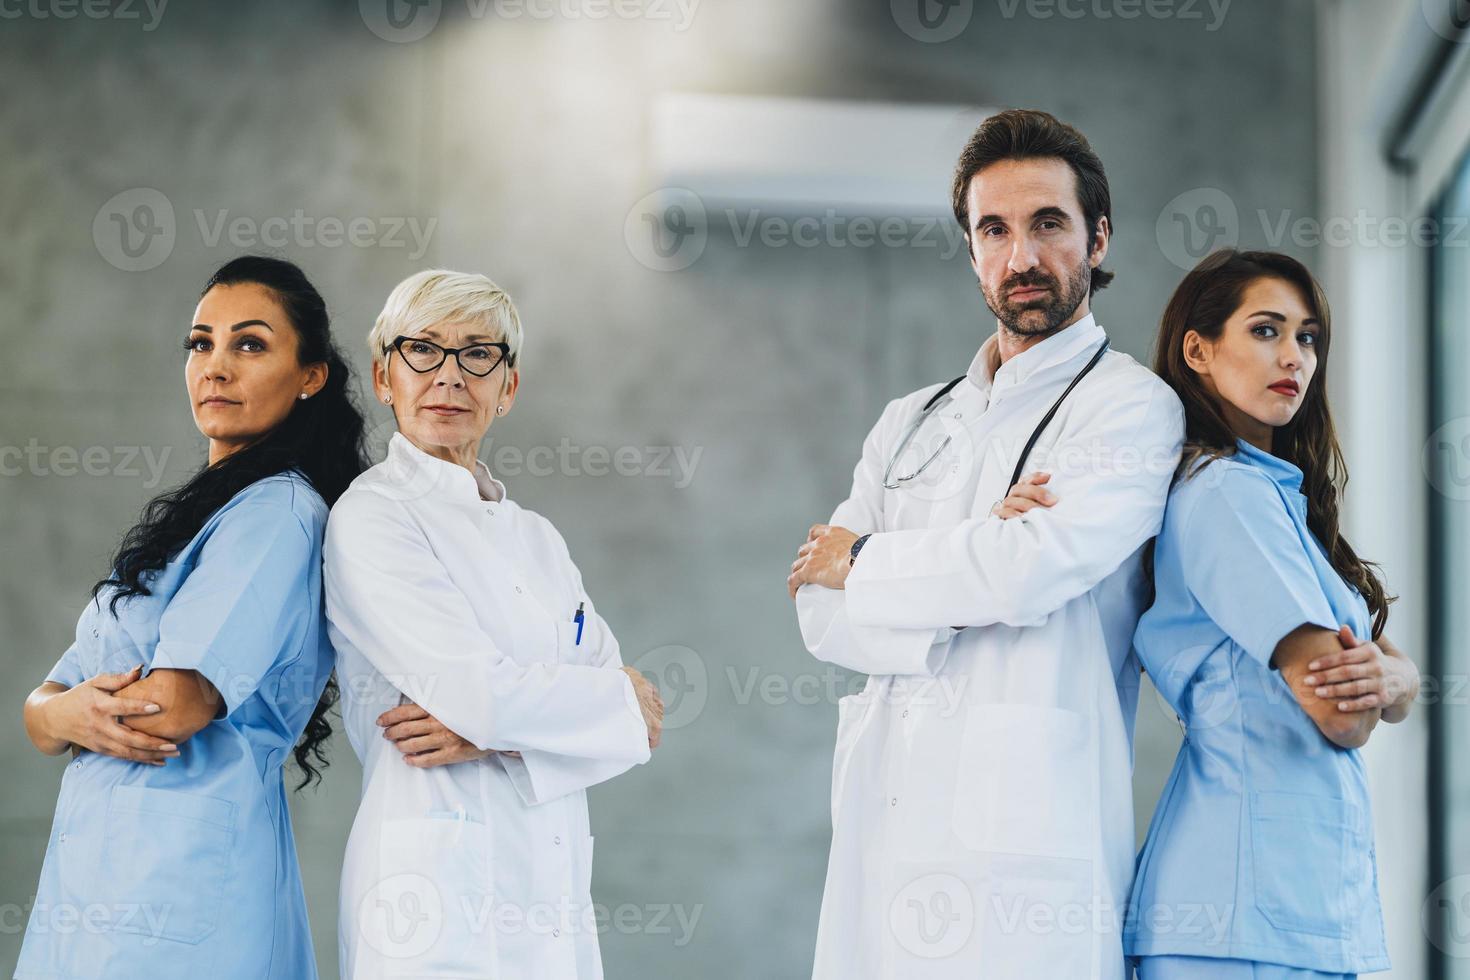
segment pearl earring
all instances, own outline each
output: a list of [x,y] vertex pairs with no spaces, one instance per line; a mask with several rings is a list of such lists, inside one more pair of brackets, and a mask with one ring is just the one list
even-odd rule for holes
[[496,415],[503,415],[505,408],[504,404],[497,406]]
[[391,394],[388,394],[383,397],[384,404],[392,404],[392,398]]
[[310,396],[304,392],[299,395],[299,400],[305,400]]

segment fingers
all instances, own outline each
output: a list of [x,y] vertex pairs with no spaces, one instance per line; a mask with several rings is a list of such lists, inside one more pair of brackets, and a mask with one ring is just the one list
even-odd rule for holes
[[1325,686],[1318,686],[1314,692],[1318,697],[1326,700],[1357,697],[1371,693],[1380,693],[1383,689],[1382,678],[1366,678]]
[[[1313,672],[1326,671],[1342,665],[1367,662],[1375,657],[1375,648],[1371,645],[1363,645],[1335,652],[1315,659],[1308,664],[1308,669]],[[1306,683],[1314,683],[1309,678]]]
[[431,768],[461,761],[451,749],[444,748],[416,755],[406,755],[402,756],[405,763],[416,768]]
[[[181,754],[176,747],[159,739],[158,742],[171,745],[171,752],[142,745],[129,744],[137,740],[132,736],[140,736],[145,739],[150,738],[139,733],[125,731],[115,734],[110,731],[100,738],[97,749],[100,753],[125,760],[154,765],[163,765],[167,758],[176,758]],[[120,729],[124,726],[115,726]]]
[[382,727],[388,727],[401,722],[415,720],[430,717],[426,711],[415,703],[411,702],[384,711],[377,719],[377,724]]
[[809,530],[807,541],[809,542],[813,540],[829,528],[829,525],[821,524],[815,524]]
[[1055,503],[1057,499],[1056,494],[1042,486],[1017,484],[1011,490],[1005,500],[1015,506],[1024,500],[1049,506]]
[[406,755],[414,755],[436,751],[453,745],[459,740],[449,732],[443,732],[406,738],[395,743],[395,747],[402,753]]
[[1043,471],[1037,471],[1022,476],[1016,485],[1018,487],[1024,485],[1039,485],[1044,484],[1050,480],[1051,473]]
[[1385,706],[1383,696],[1375,694],[1370,694],[1357,699],[1339,702],[1338,709],[1343,712],[1349,712],[1364,711]]
[[1356,639],[1350,626],[1346,624],[1340,626],[1338,633],[1339,640],[1345,648],[1350,648],[1359,646],[1360,642]]
[[140,675],[142,668],[140,663],[124,673],[110,673],[100,674],[90,679],[86,683],[103,691],[114,692],[123,688],[136,681]]
[[120,722],[108,719],[103,736],[126,747],[140,749],[165,754],[178,755],[178,746],[168,739],[137,731]]
[[431,717],[398,723],[384,729],[383,735],[386,739],[396,742],[408,738],[446,730],[443,725]]
[[112,697],[101,697],[95,705],[100,712],[110,717],[145,715],[154,714],[160,711],[161,707],[155,703],[136,699]]
[[[1321,686],[1341,683],[1367,677],[1383,677],[1383,665],[1375,659],[1364,658],[1350,658],[1341,665],[1318,671],[1303,677],[1302,682],[1305,686]],[[1333,655],[1339,657],[1355,651],[1345,651],[1344,654]]]

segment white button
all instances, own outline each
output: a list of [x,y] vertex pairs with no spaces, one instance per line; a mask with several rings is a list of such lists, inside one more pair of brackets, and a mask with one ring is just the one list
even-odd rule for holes
[[956,420],[960,419],[964,416],[962,412],[955,412],[953,416]]
[[517,585],[513,590],[518,594],[522,594],[523,591],[521,587]]
[[892,806],[896,806],[898,802],[897,798],[895,797],[891,799],[890,804]]
[[80,768],[82,764],[81,758],[77,758],[73,764],[74,768]]
[[907,718],[909,715],[909,711],[910,710],[906,709],[902,712],[902,718]]
[[66,839],[66,833],[61,833],[58,838],[58,843],[64,843]]
[[552,934],[554,938],[559,938],[560,934],[560,929],[554,929]]
[[554,844],[560,845],[561,839],[559,835],[554,837]]
[[91,631],[92,635],[94,638],[99,636],[99,631],[94,627]]

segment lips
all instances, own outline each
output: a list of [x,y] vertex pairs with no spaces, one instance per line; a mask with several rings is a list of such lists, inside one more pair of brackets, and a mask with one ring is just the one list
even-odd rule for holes
[[1009,297],[1013,300],[1026,301],[1039,298],[1050,291],[1045,287],[1021,287],[1010,292]]
[[1295,382],[1287,381],[1280,381],[1269,386],[1270,389],[1284,395],[1295,397],[1299,392],[1299,387]]
[[241,403],[227,399],[222,396],[211,396],[201,400],[201,405],[208,406],[220,406],[237,405]]
[[460,407],[443,405],[430,405],[425,407],[426,410],[443,417],[451,417],[467,413],[469,409]]

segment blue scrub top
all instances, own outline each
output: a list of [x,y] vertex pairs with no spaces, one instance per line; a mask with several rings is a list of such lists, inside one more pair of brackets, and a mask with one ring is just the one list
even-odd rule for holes
[[306,479],[292,472],[262,479],[241,491],[209,519],[191,542],[148,582],[152,596],[124,599],[115,618],[107,610],[109,591],[87,606],[77,625],[76,640],[46,678],[72,687],[99,673],[126,671],[135,665],[198,670],[221,692],[228,711],[179,746],[182,754],[159,768],[84,751],[65,767],[44,864],[15,976],[19,978],[208,978],[313,978],[316,970],[281,769],[318,701],[335,661],[324,625],[321,585],[321,546],[328,508]]
[[1301,469],[1240,440],[1236,456],[1210,461],[1172,489],[1155,553],[1156,600],[1138,623],[1133,642],[1146,671],[1186,728],[1185,740],[1154,816],[1139,860],[1125,926],[1125,949],[1130,956],[1174,954],[1252,960],[1324,971],[1356,973],[1388,969],[1366,779],[1360,752],[1339,748],[1321,734],[1269,661],[1279,640],[1304,623],[1335,631],[1347,623],[1361,641],[1371,637],[1366,601],[1336,572],[1307,525]]

